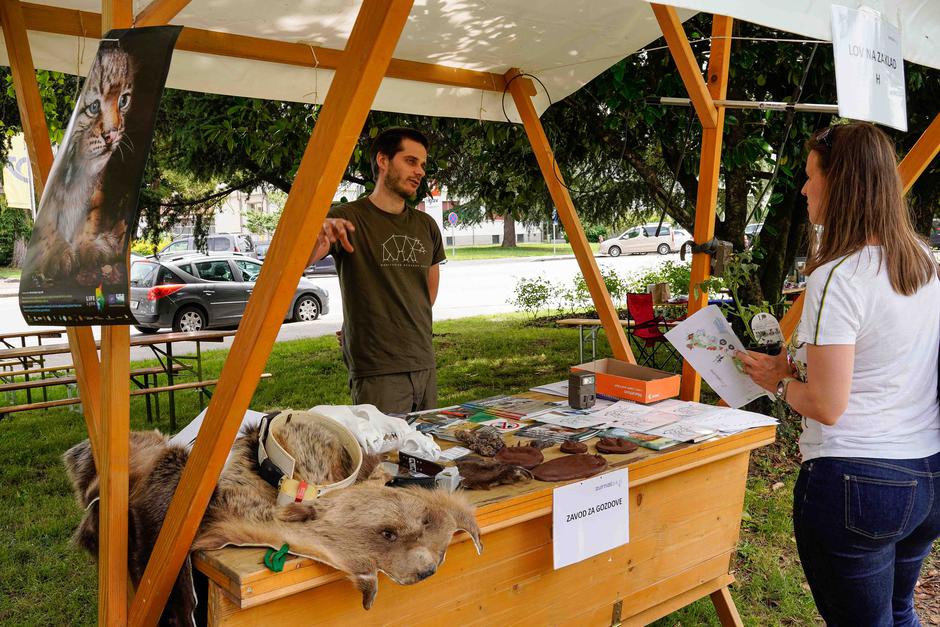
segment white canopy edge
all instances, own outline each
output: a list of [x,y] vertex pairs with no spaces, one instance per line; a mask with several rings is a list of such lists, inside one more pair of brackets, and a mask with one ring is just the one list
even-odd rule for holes
[[[418,0],[393,56],[398,59],[501,74],[515,67],[538,78],[548,91],[536,82],[535,106],[538,114],[583,86],[620,60],[661,37],[657,21],[645,0],[541,0],[537,3],[500,0],[468,4],[463,0],[437,0],[429,4]],[[192,2],[173,20],[173,24],[291,43],[311,42],[339,51],[343,48],[361,3],[348,0],[319,0],[315,3],[279,0],[257,3],[238,0],[222,0],[218,3]],[[291,102],[322,103],[333,79],[333,70],[222,56],[176,49],[166,84],[169,88]],[[433,116],[520,122],[511,96],[500,92],[387,77],[382,83],[372,106],[374,110]],[[36,68],[86,76],[98,45],[95,39],[30,29],[28,35]],[[100,11],[95,0],[40,0],[58,10]],[[689,19],[695,12],[679,11],[679,19]],[[0,63],[9,64],[4,47],[0,52]]]
[[697,0],[656,0],[661,4],[724,15],[772,28],[826,41],[831,41],[831,5],[836,4],[855,9],[863,7],[874,9],[883,15],[887,21],[899,27],[901,32],[903,57],[908,61],[940,70],[940,0],[870,0],[863,2],[848,0],[833,2],[829,0]]

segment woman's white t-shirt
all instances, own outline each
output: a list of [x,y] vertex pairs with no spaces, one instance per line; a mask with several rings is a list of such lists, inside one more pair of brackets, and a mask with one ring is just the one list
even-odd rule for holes
[[818,345],[855,345],[855,355],[851,389],[847,409],[833,426],[828,426],[811,419],[805,419],[799,447],[804,461],[819,457],[864,457],[894,459],[921,458],[940,452],[940,411],[937,398],[938,348],[940,344],[940,281],[935,277],[911,296],[900,295],[893,290],[878,246],[867,246],[859,252],[817,267],[808,279],[798,338],[800,342]]

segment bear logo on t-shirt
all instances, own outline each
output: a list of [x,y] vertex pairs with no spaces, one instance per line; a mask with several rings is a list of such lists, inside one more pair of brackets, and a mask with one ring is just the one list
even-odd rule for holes
[[383,255],[382,262],[417,263],[416,253],[426,253],[426,250],[420,241],[416,238],[409,237],[404,235],[393,235],[384,242],[382,248]]

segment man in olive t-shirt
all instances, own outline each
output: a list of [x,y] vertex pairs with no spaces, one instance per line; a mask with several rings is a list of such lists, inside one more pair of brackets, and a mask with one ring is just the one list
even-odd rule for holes
[[348,370],[353,404],[372,403],[385,413],[403,413],[437,407],[436,366],[432,343],[432,309],[439,283],[439,264],[445,257],[440,230],[431,217],[406,205],[405,200],[414,196],[424,176],[428,142],[424,135],[415,130],[395,128],[381,132],[373,144],[372,165],[376,180],[375,190],[367,197],[333,208],[326,219],[310,259],[311,264],[331,252],[336,261],[343,301],[344,322],[342,333],[343,354]]

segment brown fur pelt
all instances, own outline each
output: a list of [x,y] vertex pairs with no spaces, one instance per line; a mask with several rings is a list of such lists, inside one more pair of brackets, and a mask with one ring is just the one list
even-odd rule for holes
[[486,426],[470,430],[456,430],[455,435],[459,441],[472,451],[484,457],[492,457],[498,453],[505,445],[499,432],[493,427]]
[[[280,546],[287,542],[291,552],[321,561],[346,573],[362,592],[363,608],[370,609],[377,592],[379,570],[401,585],[415,583],[435,573],[456,530],[467,530],[480,552],[479,532],[471,505],[461,496],[438,490],[391,488],[384,485],[388,477],[375,456],[365,456],[356,484],[326,494],[315,501],[276,507],[276,489],[259,477],[257,455],[259,428],[251,428],[237,441],[211,499],[192,549],[217,549],[227,544]],[[135,584],[139,581],[188,456],[186,449],[169,445],[166,437],[154,431],[131,433],[129,520],[129,572]],[[348,475],[353,463],[336,434],[317,425],[293,421],[273,433],[297,461],[294,477],[312,484],[330,484]],[[63,459],[80,504],[87,509],[76,534],[77,543],[97,555],[98,509],[96,505],[97,480],[88,440],[67,451]],[[185,597],[192,597],[191,570],[187,559],[161,620],[166,624],[186,624],[193,610]]]
[[533,476],[531,472],[524,468],[490,459],[484,459],[477,457],[467,457],[456,461],[462,480],[461,484],[465,489],[476,490],[487,490],[498,485],[518,483],[531,480]]

